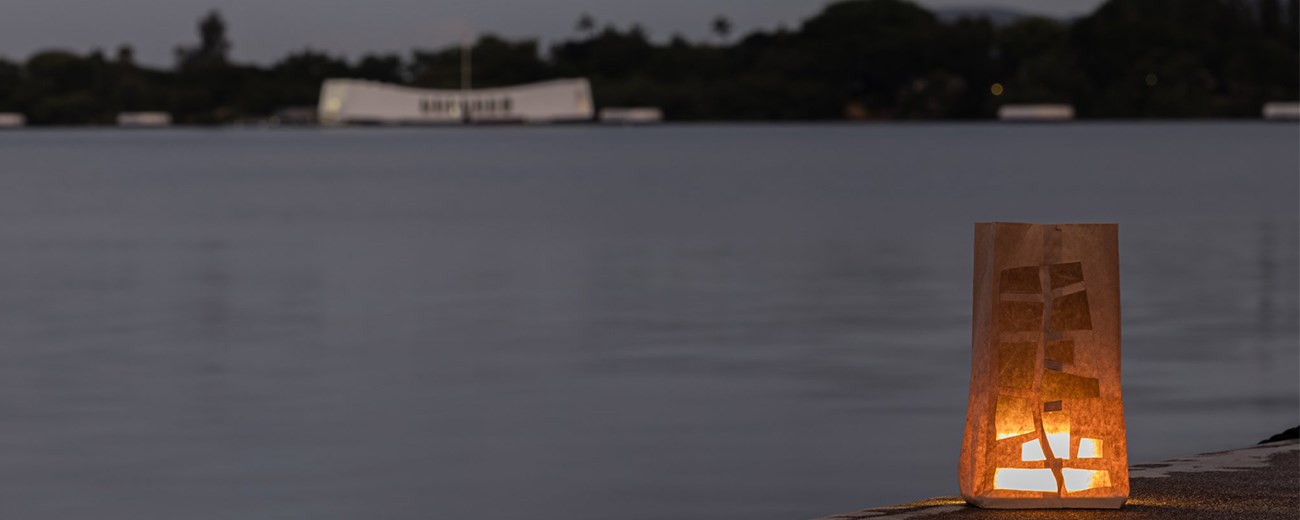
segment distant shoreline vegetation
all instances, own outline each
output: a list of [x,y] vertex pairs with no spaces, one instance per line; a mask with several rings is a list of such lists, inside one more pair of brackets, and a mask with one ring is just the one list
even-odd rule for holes
[[[474,87],[504,86],[562,77],[589,77],[597,106],[657,106],[672,120],[826,120],[987,119],[1008,103],[1064,103],[1074,105],[1080,118],[1257,118],[1264,102],[1295,100],[1300,96],[1300,0],[1110,0],[1088,15],[1068,22],[1035,16],[995,21],[980,16],[949,19],[903,0],[853,0],[834,3],[792,29],[762,30],[732,37],[730,22],[722,16],[711,20],[715,42],[691,42],[677,36],[664,43],[653,43],[641,28],[602,27],[588,15],[580,16],[573,37],[543,49],[536,40],[483,36],[473,45]],[[21,112],[32,125],[112,124],[119,112],[162,111],[181,124],[228,124],[265,118],[286,107],[315,106],[323,79],[358,78],[422,87],[454,89],[460,87],[460,48],[367,55],[353,61],[310,50],[293,53],[268,66],[231,63],[225,21],[214,11],[199,21],[199,43],[178,49],[172,70],[137,65],[131,47],[120,47],[111,57],[98,50],[85,55],[55,50],[35,53],[22,63],[0,59],[0,112]]]

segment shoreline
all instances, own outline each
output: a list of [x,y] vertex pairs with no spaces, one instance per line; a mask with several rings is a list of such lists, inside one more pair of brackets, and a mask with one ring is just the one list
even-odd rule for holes
[[614,124],[594,122],[551,124],[468,124],[394,125],[295,125],[227,124],[219,125],[175,124],[166,126],[128,127],[113,125],[46,125],[0,126],[0,136],[27,134],[83,133],[156,135],[162,133],[349,133],[423,132],[538,131],[585,129],[600,129],[615,132],[634,132],[667,129],[708,129],[719,128],[752,129],[828,128],[885,129],[958,128],[1060,130],[1090,128],[1139,127],[1161,127],[1165,128],[1207,126],[1234,128],[1269,127],[1291,130],[1296,128],[1296,120],[1285,121],[1241,118],[1184,118],[1180,119],[1083,119],[1064,122],[1010,122],[993,119],[945,120],[850,121],[836,120],[790,120],[768,121],[726,120],[669,121],[651,124]]
[[1098,519],[1117,518],[1248,519],[1293,519],[1300,511],[1300,444],[1294,428],[1256,445],[1233,450],[1207,453],[1155,463],[1135,464],[1130,467],[1131,490],[1129,500],[1123,508],[1115,510],[1061,509],[983,509],[968,505],[959,497],[952,496],[932,498],[900,505],[869,508],[855,512],[829,515],[815,520],[864,520],[868,519],[907,520],[921,518],[1049,519],[1061,517]]

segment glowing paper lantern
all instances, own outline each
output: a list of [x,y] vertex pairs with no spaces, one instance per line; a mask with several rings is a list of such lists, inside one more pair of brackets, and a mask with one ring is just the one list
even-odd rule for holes
[[1045,225],[1010,223],[976,224],[971,385],[963,447],[959,465],[961,494],[970,505],[993,508],[1120,508],[1129,494],[1125,431],[1120,382],[1120,318],[1117,225]]

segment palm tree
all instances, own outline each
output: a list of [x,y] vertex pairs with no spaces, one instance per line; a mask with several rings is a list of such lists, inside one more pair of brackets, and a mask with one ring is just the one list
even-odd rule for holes
[[725,42],[732,30],[732,22],[724,16],[719,15],[712,21],[711,26],[713,31],[719,38],[721,40]]
[[578,32],[585,35],[590,35],[596,29],[596,20],[588,13],[583,13],[578,20],[575,27]]

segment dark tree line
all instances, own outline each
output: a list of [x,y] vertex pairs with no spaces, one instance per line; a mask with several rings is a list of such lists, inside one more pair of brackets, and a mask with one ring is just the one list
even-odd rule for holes
[[[677,36],[657,44],[639,27],[602,26],[588,14],[579,18],[574,37],[543,49],[535,39],[509,40],[488,34],[473,44],[475,87],[501,86],[560,77],[590,77],[599,106],[659,105],[672,120],[706,120],[987,118],[1004,102],[1062,102],[1074,104],[1082,117],[1255,117],[1264,101],[1297,99],[1300,88],[1300,0],[1110,0],[1088,16],[1069,22],[1031,16],[1001,26],[981,17],[945,21],[917,5],[903,0],[852,0],[832,4],[795,28],[754,32],[732,39],[730,20],[720,16],[708,22],[716,42],[691,42]],[[58,50],[40,52],[20,63],[0,60],[0,111],[24,112],[32,124],[108,124],[119,111],[169,111],[179,123],[216,124],[263,117],[285,106],[315,105],[322,79],[348,77],[440,88],[459,88],[460,48],[367,55],[353,61],[311,50],[293,53],[268,66],[231,63],[225,23],[215,11],[199,21],[199,42],[176,49],[176,67],[167,71],[137,65],[128,46],[109,56],[98,50],[83,56]]]

